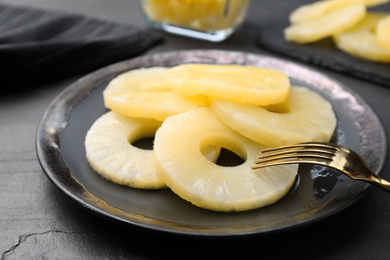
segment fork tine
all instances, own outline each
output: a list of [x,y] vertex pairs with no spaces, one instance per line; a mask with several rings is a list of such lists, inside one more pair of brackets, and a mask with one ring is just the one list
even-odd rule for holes
[[302,163],[311,163],[327,165],[331,162],[334,156],[337,149],[320,143],[304,143],[300,144],[290,145],[272,148],[268,148],[263,150],[261,155],[257,156],[259,160],[254,163],[257,165],[251,168],[261,168],[269,166],[285,164]]
[[271,151],[266,151],[266,153],[263,153],[258,156],[258,159],[260,159],[264,160],[268,158],[279,157],[283,158],[291,156],[303,156],[307,155],[312,156],[316,156],[324,158],[330,158],[334,156],[334,151],[325,150],[321,149],[301,148],[303,149],[284,149],[279,151],[275,151],[269,152]]
[[277,158],[281,159],[283,158],[306,157],[317,157],[321,158],[328,159],[332,158],[337,150],[336,148],[323,146],[313,145],[291,145],[289,146],[285,146],[273,148],[264,149],[258,157],[259,160],[275,159]]
[[315,153],[311,151],[307,150],[309,151],[304,150],[306,151],[290,152],[270,154],[269,154],[262,156],[263,155],[258,156],[259,161],[255,162],[256,163],[265,163],[271,161],[288,159],[311,158],[315,158],[327,160],[331,160],[334,154],[330,153],[320,153],[322,152]]
[[315,148],[322,149],[322,151],[324,151],[323,149],[327,149],[333,151],[333,152],[337,150],[337,148],[333,146],[330,145],[332,144],[327,144],[316,142],[308,142],[304,143],[294,144],[289,145],[274,147],[264,149],[261,151],[262,153],[267,152],[272,152],[281,150],[292,149],[298,149],[311,148]]
[[319,158],[316,156],[312,157],[294,157],[290,158],[274,159],[266,161],[267,162],[259,161],[255,162],[255,165],[251,168],[254,169],[264,168],[266,167],[282,165],[291,164],[307,163],[311,164],[328,165],[331,161],[331,159],[327,158]]

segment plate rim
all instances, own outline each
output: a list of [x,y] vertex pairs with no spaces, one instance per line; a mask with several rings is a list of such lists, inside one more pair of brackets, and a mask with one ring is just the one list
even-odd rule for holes
[[[97,88],[97,84],[88,88],[79,87],[91,81],[107,80],[106,75],[112,76],[113,71],[119,73],[131,69],[141,60],[166,59],[167,57],[191,55],[195,54],[210,55],[211,53],[232,55],[237,54],[245,55],[250,58],[266,58],[276,62],[281,62],[313,72],[338,84],[346,92],[356,98],[358,103],[363,104],[378,125],[378,134],[383,141],[382,153],[385,160],[387,152],[387,139],[384,128],[378,116],[366,102],[355,92],[340,82],[318,71],[300,64],[266,55],[235,51],[215,50],[188,50],[184,51],[174,51],[151,54],[119,62],[102,68],[82,77],[61,91],[46,109],[38,125],[36,133],[36,151],[39,162],[45,174],[54,185],[69,198],[85,208],[95,213],[111,220],[116,220],[124,224],[130,224],[135,227],[144,228],[165,233],[201,236],[234,236],[269,233],[298,227],[318,221],[334,214],[348,207],[360,199],[365,192],[370,188],[370,184],[357,183],[342,192],[351,197],[351,191],[355,196],[341,207],[332,208],[334,200],[310,211],[315,210],[314,214],[316,218],[302,219],[299,214],[267,223],[262,222],[258,226],[253,224],[244,226],[204,226],[181,224],[156,219],[129,212],[124,212],[109,205],[101,199],[96,197],[86,189],[84,185],[72,176],[71,170],[67,167],[60,152],[60,134],[67,128],[69,116],[74,107],[93,91]],[[61,111],[61,105],[73,102],[73,107],[66,107],[65,111]],[[82,93],[81,97],[76,98],[72,93],[79,88]],[[375,173],[380,173],[384,166],[383,159]],[[330,209],[323,213],[325,206]],[[104,203],[104,209],[100,206]],[[294,220],[292,223],[286,220]],[[348,189],[353,189],[353,192]]]

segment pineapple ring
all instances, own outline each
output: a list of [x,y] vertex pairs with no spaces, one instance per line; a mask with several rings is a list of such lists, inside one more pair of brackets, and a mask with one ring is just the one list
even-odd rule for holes
[[[152,163],[153,157],[153,151],[140,149],[130,144],[145,137],[153,136],[162,123],[151,119],[132,118],[110,111],[105,114],[96,120],[87,133],[85,141],[86,155],[88,161],[94,170],[107,179],[118,184],[141,189],[159,189],[167,187],[156,171]],[[216,146],[210,146],[201,151],[209,161],[214,162],[217,160],[220,152],[220,147]]]
[[132,70],[121,74],[111,81],[103,92],[104,102],[105,106],[111,110],[126,116],[135,117],[149,118],[162,121],[169,116],[207,105],[206,104],[206,98],[201,96],[189,97],[183,97],[169,90],[168,86],[169,82],[167,78],[167,74],[168,68],[160,67],[155,67],[151,68]]
[[292,86],[289,97],[284,105],[288,107],[290,112],[286,111],[279,113],[276,111],[272,112],[267,109],[249,104],[241,104],[219,99],[212,100],[210,107],[220,120],[241,134],[253,140],[264,144],[268,146],[276,146],[301,142],[316,141],[321,141],[328,142],[332,136],[337,122],[331,104],[314,91],[301,87]]
[[387,16],[378,23],[376,32],[378,39],[380,43],[385,48],[390,52],[390,15],[388,14]]
[[[254,209],[274,203],[286,195],[293,184],[297,174],[298,165],[286,165],[253,170],[251,168],[259,153],[265,147],[242,136],[214,117],[208,108],[200,108],[167,118],[156,133],[154,151],[154,165],[170,189],[184,199],[201,208],[217,211],[240,211]],[[225,167],[217,165],[209,161],[202,155],[201,150],[211,145],[220,145],[238,154],[246,161],[242,165],[231,167]]]
[[154,136],[155,131],[160,127],[161,122],[153,120],[131,118],[123,116],[114,112],[110,111],[96,120],[86,135],[85,144],[87,160],[95,171],[107,179],[118,184],[141,189],[158,189],[166,187],[165,183],[160,177],[153,166],[153,151],[140,149],[131,145],[131,143],[142,138]]
[[296,9],[290,14],[289,19],[291,23],[301,22],[317,18],[323,15],[332,10],[349,5],[361,2],[368,7],[374,6],[382,4],[389,2],[389,0],[327,0],[325,1],[319,1],[314,3],[301,6]]
[[215,97],[219,97],[239,102],[246,102],[261,105],[277,104],[283,101],[287,98],[289,92],[290,84],[288,77],[281,71],[251,66],[231,65],[190,64],[185,64],[174,67],[167,72],[171,83],[172,90],[184,96],[205,95]]
[[[376,31],[377,27],[382,20],[388,16],[388,13],[367,13],[366,17],[351,29],[344,32],[340,34],[333,36],[334,41],[337,47],[343,51],[351,55],[368,60],[380,62],[390,62],[390,48],[388,49],[383,46],[377,35]],[[388,39],[390,45],[390,36]]]
[[349,5],[345,7],[337,8],[319,17],[315,18],[305,21],[294,23],[288,27],[284,31],[285,39],[289,41],[303,44],[313,42],[331,36],[331,35],[340,33],[345,30],[350,28],[353,26],[365,16],[366,12],[366,8],[364,4],[360,3],[357,4]]

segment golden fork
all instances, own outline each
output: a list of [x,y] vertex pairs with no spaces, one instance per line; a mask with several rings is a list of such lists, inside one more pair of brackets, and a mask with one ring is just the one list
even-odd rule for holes
[[302,143],[272,148],[268,148],[262,151],[261,154],[252,169],[256,169],[266,167],[278,165],[304,163],[321,165],[336,169],[352,179],[367,182],[387,191],[390,192],[390,182],[385,180],[374,173],[369,167],[363,158],[355,152],[343,146],[331,143],[308,142],[306,143]]

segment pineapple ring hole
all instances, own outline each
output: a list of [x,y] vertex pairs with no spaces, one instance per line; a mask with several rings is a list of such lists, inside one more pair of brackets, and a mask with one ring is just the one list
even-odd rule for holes
[[238,166],[244,163],[246,161],[237,154],[230,150],[222,147],[220,153],[216,162],[214,163],[220,166],[229,167]]
[[154,142],[154,137],[146,137],[139,139],[129,144],[140,149],[147,150],[153,150]]
[[245,145],[229,135],[211,134],[203,137],[199,143],[199,148],[203,156],[207,157],[204,151],[211,150],[206,148],[215,147],[220,147],[221,149],[218,158],[214,161],[210,161],[213,163],[220,166],[225,167],[232,167],[242,165],[247,159],[248,155],[247,150]]
[[137,130],[137,131],[129,133],[127,139],[130,145],[143,150],[153,150],[155,134],[156,134],[157,129],[149,128],[141,128]]

